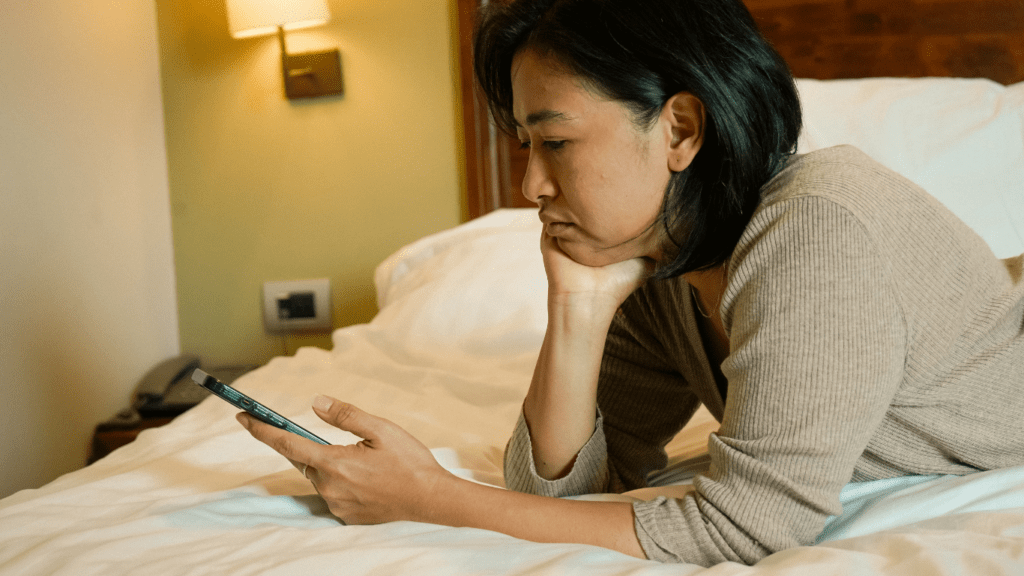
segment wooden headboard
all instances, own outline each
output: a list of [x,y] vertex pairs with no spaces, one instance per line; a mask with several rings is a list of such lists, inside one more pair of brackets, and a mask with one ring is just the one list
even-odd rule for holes
[[[1024,81],[1024,0],[744,0],[764,33],[790,65],[795,77],[825,79],[879,77],[985,77],[1007,85]],[[470,64],[472,28],[479,0],[458,0],[459,10],[461,73],[467,176],[466,202],[470,219],[500,207],[533,207],[520,193],[526,158],[517,143],[490,125],[486,108],[476,89]]]

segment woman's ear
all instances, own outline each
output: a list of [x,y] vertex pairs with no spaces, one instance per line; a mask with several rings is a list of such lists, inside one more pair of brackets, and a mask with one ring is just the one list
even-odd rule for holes
[[703,141],[705,118],[705,112],[703,104],[697,97],[687,92],[679,92],[670,98],[663,108],[662,116],[667,122],[671,134],[668,152],[668,168],[674,172],[680,172],[688,167],[700,149]]

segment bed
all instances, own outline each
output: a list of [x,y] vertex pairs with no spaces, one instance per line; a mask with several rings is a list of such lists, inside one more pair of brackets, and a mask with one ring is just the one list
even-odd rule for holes
[[[664,565],[589,546],[530,543],[488,531],[403,522],[374,526],[345,526],[331,516],[310,485],[288,462],[249,436],[233,419],[234,408],[211,398],[163,427],[143,432],[137,440],[93,464],[38,489],[21,492],[0,501],[0,574],[275,574],[502,575],[569,574],[650,576],[659,575],[899,574],[960,575],[1024,574],[1024,466],[959,477],[913,477],[848,485],[842,493],[843,515],[831,519],[815,545],[778,552],[751,567],[727,563],[708,569],[690,565]],[[312,395],[324,392],[399,423],[425,443],[445,468],[472,481],[502,486],[501,457],[528,385],[546,321],[546,282],[536,242],[541,229],[534,210],[496,206],[481,217],[402,247],[378,266],[374,278],[380,312],[370,323],[335,330],[332,349],[302,348],[294,356],[278,358],[238,379],[234,385],[335,444],[357,440],[319,421],[309,408]],[[986,79],[926,78],[872,78],[852,80],[799,80],[798,85],[806,117],[800,152],[848,142],[925,187],[982,235],[1000,258],[1024,253],[1024,83],[1005,85]],[[590,499],[627,499],[679,494],[706,465],[706,438],[718,425],[704,409],[669,445],[670,467],[651,478],[652,487],[625,495],[590,495]]]
[[[299,472],[268,448],[252,439],[233,419],[234,408],[211,398],[162,428],[146,431],[133,443],[38,490],[24,491],[0,501],[0,573],[7,574],[446,574],[793,574],[1024,574],[1024,466],[961,477],[916,477],[851,485],[843,492],[844,514],[831,520],[817,545],[780,552],[751,567],[729,564],[710,569],[643,561],[589,546],[536,544],[489,532],[404,522],[375,526],[344,526],[332,517]],[[503,209],[405,246],[378,266],[375,277],[381,313],[370,323],[336,330],[331,351],[305,347],[291,357],[281,357],[237,380],[236,386],[336,444],[356,439],[320,422],[309,408],[310,397],[321,391],[398,422],[427,444],[444,467],[467,479],[500,486],[503,446],[515,422],[543,334],[546,285],[537,246],[540,225],[531,209]],[[799,87],[808,119],[800,146],[804,151],[843,142],[854,144],[928,188],[978,230],[1001,257],[1024,252],[1024,83],[1006,87],[987,80],[927,79],[876,79],[844,81],[800,80]],[[670,444],[671,466],[651,481],[658,485],[627,496],[596,495],[589,498],[648,498],[681,490],[704,465],[706,437],[717,425],[704,411]]]

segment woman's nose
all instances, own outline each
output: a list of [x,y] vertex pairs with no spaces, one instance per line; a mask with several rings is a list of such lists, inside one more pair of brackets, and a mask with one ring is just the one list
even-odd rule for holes
[[522,192],[525,198],[534,203],[540,204],[542,199],[554,197],[557,193],[557,189],[547,167],[543,161],[538,155],[531,151],[524,176],[522,186]]

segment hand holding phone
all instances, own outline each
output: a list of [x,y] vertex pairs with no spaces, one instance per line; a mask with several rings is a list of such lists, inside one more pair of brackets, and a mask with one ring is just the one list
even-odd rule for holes
[[218,380],[200,369],[196,369],[192,374],[192,380],[198,385],[209,390],[215,395],[260,420],[275,427],[291,432],[323,445],[330,445],[328,442],[290,420],[284,417],[230,386]]

